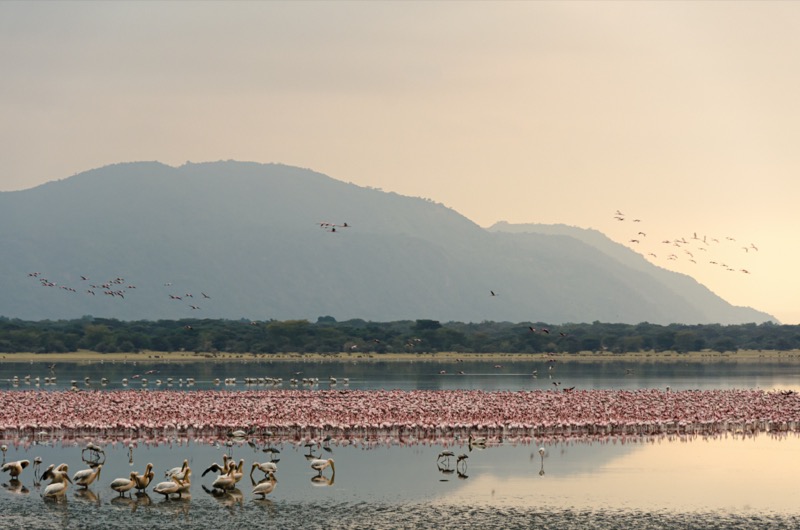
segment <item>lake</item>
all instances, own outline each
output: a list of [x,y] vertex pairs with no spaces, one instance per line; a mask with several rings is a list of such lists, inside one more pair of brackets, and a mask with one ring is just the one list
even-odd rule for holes
[[[20,481],[10,481],[7,474],[0,475],[0,513],[5,527],[58,528],[126,528],[133,525],[157,528],[253,528],[268,525],[283,528],[468,528],[795,528],[800,526],[800,507],[794,491],[794,479],[800,472],[800,436],[791,433],[707,437],[677,436],[610,438],[590,442],[535,440],[517,440],[470,449],[463,437],[447,447],[416,440],[338,440],[312,445],[255,439],[232,442],[229,447],[203,441],[170,439],[152,445],[119,443],[106,446],[101,477],[84,492],[70,485],[64,502],[51,502],[40,498],[44,485],[36,485],[32,468],[24,470]],[[301,390],[303,378],[319,378],[306,389],[330,388],[330,376],[338,379],[334,387],[356,389],[469,389],[502,390],[547,389],[554,381],[580,388],[649,388],[698,389],[735,388],[795,389],[799,366],[791,363],[580,363],[558,362],[551,372],[543,362],[505,362],[498,368],[492,362],[435,363],[372,362],[368,364],[330,363],[130,363],[58,364],[52,373],[46,364],[1,363],[0,380],[10,388],[31,388],[24,376],[39,377],[40,389],[68,389],[74,379],[81,388],[120,388],[125,377],[129,388],[141,388],[141,378],[148,378],[148,387],[172,377],[172,389],[215,389],[214,379],[237,378],[237,385],[218,385],[226,389],[270,389],[268,384],[243,385],[243,377],[283,378],[282,389],[295,377]],[[165,469],[180,465],[185,457],[193,471],[190,498],[165,500],[150,487],[147,495],[121,499],[108,487],[112,480],[154,463],[157,482],[163,480]],[[88,466],[80,459],[89,440],[32,439],[7,440],[6,461],[41,457],[44,466],[66,462],[71,474]],[[209,493],[215,474],[200,475],[213,462],[220,462],[223,454],[245,462],[245,475],[235,491],[223,495]],[[264,501],[251,494],[250,464],[269,460],[272,455],[277,461],[277,485]],[[335,471],[326,468],[320,477],[310,466],[308,455],[335,459]],[[43,385],[44,377],[56,376],[56,385]],[[440,451],[453,451],[454,457],[438,459]],[[253,479],[261,480],[265,474],[255,470]],[[468,457],[456,464],[461,453]]]

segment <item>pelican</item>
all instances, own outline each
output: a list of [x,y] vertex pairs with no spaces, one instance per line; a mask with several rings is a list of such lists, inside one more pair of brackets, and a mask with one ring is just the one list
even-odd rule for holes
[[138,472],[132,471],[130,474],[130,478],[118,478],[113,481],[110,485],[111,489],[119,493],[120,497],[124,496],[125,493],[128,492],[137,486],[137,482]]
[[51,482],[45,489],[42,494],[44,498],[54,498],[62,496],[66,493],[67,484],[72,482],[69,477],[67,471],[68,468],[66,464],[61,464],[58,468],[50,472]]
[[240,459],[238,465],[234,465],[233,460],[229,464],[233,470],[232,474],[236,483],[238,483],[243,477],[244,459]]
[[45,480],[49,479],[53,482],[56,473],[66,473],[68,470],[68,466],[66,463],[62,463],[56,468],[54,464],[49,465],[47,469],[43,472],[40,478],[41,480]]
[[96,479],[100,476],[100,473],[102,468],[102,464],[98,464],[93,470],[91,468],[78,471],[73,475],[72,479],[76,485],[86,488]]
[[257,495],[261,495],[261,499],[265,499],[267,495],[273,491],[277,482],[276,478],[271,471],[268,475],[268,479],[264,479],[255,486],[252,491],[252,494]]
[[220,475],[215,480],[212,485],[213,488],[223,490],[233,490],[236,486],[236,480],[234,474],[236,470],[236,466],[232,463],[230,464],[228,472],[224,475]]
[[262,463],[254,462],[252,465],[250,475],[252,479],[253,470],[258,469],[263,472],[267,475],[270,473],[277,473],[277,465],[273,462],[268,462]]
[[311,461],[311,468],[318,471],[318,475],[321,475],[323,470],[329,466],[330,466],[334,473],[335,473],[334,459],[326,459],[328,460],[320,459],[315,459]]
[[188,467],[188,460],[185,459],[181,467],[175,467],[165,472],[165,476],[169,478],[177,478],[180,480],[184,479],[185,472]]
[[143,475],[136,475],[135,479],[136,483],[136,489],[139,491],[144,491],[149,485],[152,479],[154,478],[153,465],[152,463],[147,463],[146,467]]
[[2,472],[8,472],[12,480],[17,479],[22,472],[30,463],[28,460],[18,460],[20,461],[9,462],[4,464],[0,470]]
[[155,486],[153,491],[157,493],[162,494],[168,499],[170,494],[178,493],[180,497],[180,490],[183,485],[182,481],[172,476],[171,480],[159,483]]
[[212,471],[216,472],[220,474],[226,474],[228,470],[229,465],[228,458],[227,454],[223,454],[223,462],[221,466],[215,462],[200,475],[203,476]]
[[171,477],[171,481],[162,482],[156,485],[153,491],[157,493],[162,494],[167,498],[168,498],[170,494],[177,493],[179,498],[182,497],[183,492],[188,494],[190,486],[190,478],[191,468],[186,467],[184,471],[184,478],[180,479],[173,475]]

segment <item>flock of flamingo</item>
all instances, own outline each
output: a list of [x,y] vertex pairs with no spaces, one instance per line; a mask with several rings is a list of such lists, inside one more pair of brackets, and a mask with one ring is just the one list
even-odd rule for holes
[[576,390],[491,391],[470,390],[374,390],[267,390],[200,390],[187,392],[167,390],[56,391],[14,390],[0,391],[0,437],[5,439],[70,438],[90,437],[103,441],[134,440],[149,441],[172,437],[224,441],[228,433],[244,427],[257,436],[292,442],[324,433],[341,440],[386,439],[426,439],[446,442],[476,432],[497,441],[525,438],[581,438],[640,435],[747,433],[800,431],[800,394],[793,391],[735,390]]
[[[650,247],[654,251],[647,251],[647,257],[658,260],[660,255],[668,261],[676,261],[682,258],[693,264],[697,264],[699,259],[711,265],[719,267],[729,272],[738,272],[750,275],[750,270],[745,268],[737,268],[728,264],[725,260],[714,256],[713,251],[718,245],[726,245],[730,248],[738,247],[742,254],[758,253],[759,249],[754,243],[742,244],[738,243],[735,237],[727,236],[721,242],[719,238],[693,232],[690,237],[685,236],[661,239],[660,243],[667,246],[667,250],[656,252],[654,247]],[[635,218],[631,219],[623,212],[616,210],[613,218],[620,222],[630,222],[635,224],[636,233],[631,233],[628,243],[632,244],[638,247],[647,246],[648,233],[641,229],[641,219]]]

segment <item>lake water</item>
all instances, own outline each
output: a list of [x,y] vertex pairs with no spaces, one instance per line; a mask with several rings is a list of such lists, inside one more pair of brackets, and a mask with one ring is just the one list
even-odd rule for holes
[[[800,504],[795,491],[795,477],[800,476],[800,436],[763,434],[752,436],[627,438],[585,442],[535,440],[494,444],[470,451],[464,439],[449,448],[408,439],[379,443],[367,439],[346,445],[337,440],[307,448],[302,444],[268,444],[265,439],[219,447],[205,442],[172,440],[158,445],[137,444],[132,451],[123,443],[105,446],[105,462],[99,479],[85,492],[71,485],[63,502],[44,501],[29,466],[18,483],[0,474],[0,520],[3,528],[127,528],[133,526],[155,528],[379,528],[800,528]],[[80,387],[100,387],[101,376],[110,379],[105,388],[120,388],[122,378],[127,376],[129,388],[140,388],[144,376],[151,388],[157,378],[173,377],[173,389],[179,389],[178,379],[195,378],[194,390],[213,388],[215,378],[237,377],[239,384],[220,388],[249,388],[240,382],[245,377],[281,377],[286,389],[290,378],[319,378],[319,384],[305,388],[329,388],[328,377],[336,377],[338,388],[526,390],[551,386],[553,381],[580,388],[776,388],[795,389],[800,365],[788,363],[557,363],[552,373],[544,363],[503,363],[499,369],[489,362],[442,363],[374,363],[366,364],[308,363],[57,364],[53,375],[45,364],[0,363],[0,380],[11,388],[13,376],[20,378],[19,388],[29,388],[23,377],[40,377],[40,389],[66,388],[75,379]],[[108,487],[112,480],[154,463],[157,482],[164,480],[164,470],[178,465],[187,457],[193,472],[190,498],[168,501],[148,488],[148,495],[121,499]],[[44,466],[66,462],[72,473],[88,466],[80,459],[87,441],[25,440],[4,440],[9,446],[5,460],[42,458]],[[213,462],[221,462],[223,453],[245,461],[245,475],[236,491],[222,496],[208,493],[215,474],[200,475]],[[278,484],[263,502],[254,495],[248,474],[252,462],[270,460],[266,447],[277,448]],[[309,465],[308,454],[335,459],[335,473],[328,467],[319,478]],[[444,449],[469,456],[460,464],[436,459]],[[41,385],[45,376],[57,375],[57,385]],[[256,481],[265,475],[255,470]]]

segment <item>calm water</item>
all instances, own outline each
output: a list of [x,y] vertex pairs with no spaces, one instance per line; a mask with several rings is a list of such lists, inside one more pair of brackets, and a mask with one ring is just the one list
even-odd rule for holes
[[[133,525],[151,528],[255,528],[267,525],[282,528],[768,528],[800,528],[800,504],[795,491],[795,477],[800,476],[800,437],[793,435],[777,438],[763,434],[752,437],[626,439],[592,443],[531,441],[491,444],[486,449],[469,451],[465,443],[446,448],[406,440],[388,445],[362,441],[346,446],[336,442],[311,448],[312,455],[335,459],[336,473],[327,468],[319,480],[309,465],[307,447],[286,443],[277,445],[278,484],[265,502],[253,496],[249,473],[251,462],[270,460],[263,441],[224,448],[201,442],[167,442],[151,446],[140,444],[130,453],[125,443],[107,447],[101,477],[85,493],[70,485],[65,502],[45,502],[29,466],[17,484],[0,474],[0,519],[3,527],[56,528],[127,528]],[[123,377],[129,378],[129,389],[142,386],[132,375],[141,374],[153,387],[155,378],[173,377],[176,390],[179,378],[195,377],[195,388],[214,388],[214,378],[236,377],[241,381],[245,377],[282,377],[286,389],[290,378],[319,377],[320,384],[311,388],[329,388],[328,377],[350,377],[349,389],[478,388],[492,390],[547,388],[553,380],[581,388],[638,388],[642,387],[703,388],[796,388],[797,364],[712,364],[558,363],[551,375],[543,363],[504,363],[501,369],[490,363],[439,364],[433,363],[378,363],[367,365],[320,363],[181,364],[161,365],[129,364],[56,365],[57,384],[39,388],[68,388],[72,379],[98,388],[101,376],[110,379],[107,388],[119,388]],[[187,457],[194,472],[190,499],[168,500],[150,490],[147,496],[120,499],[108,486],[112,480],[154,463],[157,482],[164,479],[164,470],[178,465]],[[67,462],[71,474],[88,466],[80,458],[87,439],[63,445],[57,440],[10,440],[6,460],[42,458],[44,464]],[[213,483],[212,472],[201,478],[202,471],[228,451],[235,460],[245,459],[245,476],[234,493],[216,497],[205,490]],[[46,364],[0,364],[0,381],[20,377],[19,389],[35,387],[22,382],[25,375],[50,377]],[[440,450],[468,455],[465,467],[437,460]],[[536,450],[543,445],[547,449],[543,458]],[[142,375],[147,370],[158,370],[157,374]]]

